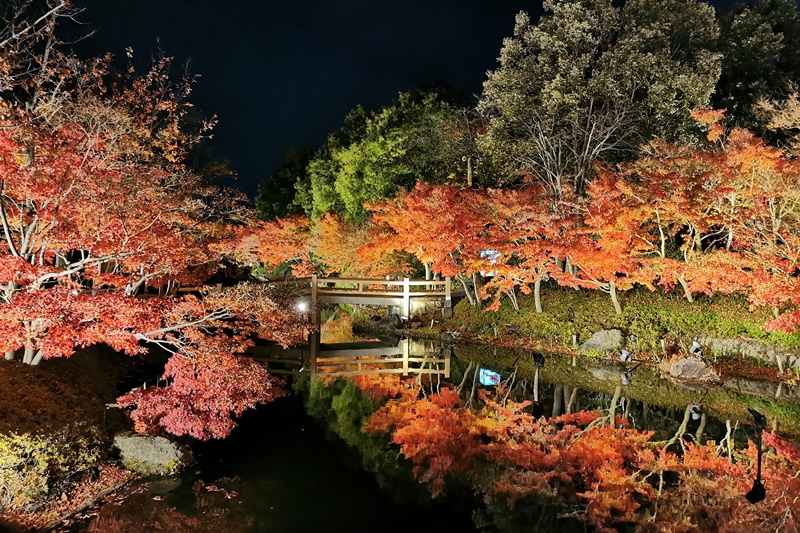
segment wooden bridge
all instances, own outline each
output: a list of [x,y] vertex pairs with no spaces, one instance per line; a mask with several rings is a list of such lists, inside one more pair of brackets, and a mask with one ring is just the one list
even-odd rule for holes
[[[396,344],[373,342],[327,344],[320,343],[320,304],[383,305],[400,310],[400,317],[407,321],[415,310],[413,304],[419,301],[441,303],[442,315],[448,318],[452,313],[451,280],[412,280],[406,277],[401,280],[349,278],[328,278],[315,276],[293,280],[308,285],[308,308],[302,313],[307,313],[309,322],[312,326],[306,344],[285,350],[278,345],[269,344],[251,347],[248,352],[251,356],[266,363],[271,373],[295,373],[301,369],[310,373],[312,380],[320,376],[343,376],[365,374],[439,374],[449,378],[451,349],[446,348],[438,354],[421,353],[415,341],[406,339]],[[175,287],[176,292],[189,292],[200,291],[202,287]]]
[[317,309],[319,303],[366,305],[386,305],[400,308],[402,317],[411,318],[413,300],[427,300],[442,301],[442,315],[449,317],[452,313],[452,299],[450,277],[443,280],[412,280],[406,277],[401,280],[346,278],[320,278],[315,275],[309,278],[297,279],[301,283],[310,284],[311,309]]
[[[412,303],[416,300],[441,301],[443,316],[448,317],[452,315],[451,279],[437,280],[412,280],[406,277],[401,280],[325,277],[313,276],[309,278],[299,278],[293,281],[309,284],[310,310],[318,310],[318,303],[365,305],[384,305],[400,308],[400,316],[409,319],[412,313]],[[193,287],[183,287],[167,284],[166,288],[159,289],[159,295],[166,294],[200,292],[207,287],[223,288],[221,284]]]

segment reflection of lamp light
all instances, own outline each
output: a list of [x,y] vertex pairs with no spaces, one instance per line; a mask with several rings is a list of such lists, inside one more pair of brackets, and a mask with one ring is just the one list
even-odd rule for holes
[[309,307],[308,303],[306,301],[302,300],[296,304],[296,310],[300,313],[305,313],[308,311]]
[[757,477],[751,490],[746,494],[746,498],[751,504],[755,504],[765,499],[766,490],[761,481],[762,444],[762,431],[766,429],[767,423],[766,417],[760,412],[748,407],[748,410],[754,419],[757,433]]

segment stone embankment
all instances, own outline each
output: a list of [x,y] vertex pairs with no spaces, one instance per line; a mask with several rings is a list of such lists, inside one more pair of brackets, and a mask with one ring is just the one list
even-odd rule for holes
[[770,365],[777,366],[781,372],[788,371],[800,371],[800,353],[789,349],[765,344],[753,340],[726,338],[717,338],[701,335],[696,339],[708,353],[717,354],[725,356],[739,355],[756,359]]

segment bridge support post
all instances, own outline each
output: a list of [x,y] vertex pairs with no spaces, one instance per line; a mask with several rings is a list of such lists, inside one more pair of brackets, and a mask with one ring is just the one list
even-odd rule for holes
[[320,313],[318,303],[317,276],[313,273],[311,283],[311,299],[310,318],[312,329],[309,335],[310,359],[309,364],[311,381],[315,381],[317,377],[317,359],[319,354],[320,344],[320,334],[319,330],[320,322]]
[[404,277],[403,282],[403,315],[409,321],[411,317],[410,308],[410,285],[408,277]]
[[442,310],[442,315],[444,318],[448,318],[452,317],[452,306],[451,283],[451,278],[446,276],[445,281],[445,299]]

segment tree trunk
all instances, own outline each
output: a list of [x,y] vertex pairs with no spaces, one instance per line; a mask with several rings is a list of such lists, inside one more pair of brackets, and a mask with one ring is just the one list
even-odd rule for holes
[[3,286],[3,296],[6,301],[10,303],[17,288],[17,284],[11,280],[7,285]]
[[427,280],[431,280],[432,278],[431,265],[430,263],[425,263],[424,268],[425,266],[425,279]]
[[467,404],[468,408],[472,409],[473,400],[475,393],[477,389],[479,374],[479,367],[476,366],[475,371],[473,377],[473,381],[471,390]]
[[564,387],[561,385],[556,385],[554,389],[554,396],[552,414],[551,416],[554,418],[560,416],[561,412],[564,391]]
[[519,306],[516,294],[513,288],[507,292],[507,294],[512,303],[512,305],[515,311],[519,311]]
[[28,365],[32,364],[35,354],[35,348],[33,342],[26,342],[24,348],[23,363]]
[[565,396],[565,413],[572,413],[573,411],[574,403],[577,395],[578,389],[577,387],[572,387],[568,398],[566,398],[568,389],[566,386],[564,390]]
[[609,412],[609,423],[613,429],[615,427],[615,423],[616,411],[618,407],[619,398],[621,397],[622,387],[620,384],[615,387],[615,391],[611,401]]
[[541,279],[537,279],[534,284],[535,309],[538,314],[543,312],[542,308],[541,297]]
[[[459,385],[456,390],[460,394],[465,384],[471,370],[473,366],[473,362],[471,361],[470,361],[463,375],[461,383]],[[476,367],[476,373],[478,369]]]
[[705,412],[701,412],[701,418],[700,423],[697,430],[695,434],[695,442],[699,444],[703,438],[707,420],[707,416]]
[[678,280],[684,291],[685,296],[688,302],[693,303],[694,301],[691,292],[685,279],[683,274],[680,275],[682,276],[679,276]]
[[612,281],[608,283],[609,287],[609,291],[614,308],[617,315],[621,315],[623,312],[620,304],[618,300],[615,285],[616,284]]
[[16,350],[12,349],[5,352],[5,360],[14,360],[16,355]]
[[466,296],[471,306],[474,307],[476,306],[476,303],[472,294],[472,293],[463,276],[459,274],[457,278],[462,285]]
[[541,368],[537,367],[535,372],[534,381],[533,393],[534,397],[534,402],[539,402],[539,390],[540,374]]
[[43,357],[42,349],[38,349],[34,355],[30,364],[32,366],[38,366],[41,361]]
[[472,278],[476,304],[479,308],[481,303],[480,293],[481,279],[479,273],[473,273]]

